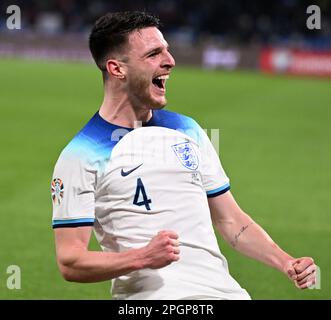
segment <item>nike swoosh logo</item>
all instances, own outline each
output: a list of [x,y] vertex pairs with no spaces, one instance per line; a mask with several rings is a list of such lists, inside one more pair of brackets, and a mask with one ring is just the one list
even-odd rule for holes
[[141,163],[141,164],[134,168],[128,171],[124,171],[122,167],[121,173],[121,176],[125,177],[126,176],[130,174],[137,169],[143,165],[143,163]]

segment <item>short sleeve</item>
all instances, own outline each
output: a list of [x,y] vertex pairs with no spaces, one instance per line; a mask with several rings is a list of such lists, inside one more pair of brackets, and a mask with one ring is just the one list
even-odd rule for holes
[[51,184],[51,188],[53,207],[53,215],[52,224],[53,228],[87,226],[94,224],[95,216],[95,193],[96,171],[88,165],[87,161],[77,154],[68,152],[65,149],[60,156],[55,166]]
[[207,135],[204,131],[200,128],[199,144],[201,153],[202,164],[201,165],[201,169],[203,186],[207,194],[207,197],[214,197],[224,193],[230,189],[229,179],[224,170],[221,163],[220,159]]

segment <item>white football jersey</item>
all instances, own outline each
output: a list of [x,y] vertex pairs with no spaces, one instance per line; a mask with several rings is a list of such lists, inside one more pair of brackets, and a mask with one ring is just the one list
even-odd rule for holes
[[167,111],[153,111],[153,118],[143,127],[132,130],[113,125],[102,119],[98,112],[63,151],[55,167],[52,185],[53,209],[53,228],[93,225],[97,239],[104,251],[120,252],[147,245],[158,232],[164,230],[172,230],[178,234],[180,243],[180,260],[160,269],[144,269],[113,279],[112,294],[115,299],[250,299],[249,295],[230,275],[225,257],[220,252],[212,224],[207,197],[216,196],[229,190],[229,180],[224,171],[217,155],[205,132],[190,118]]

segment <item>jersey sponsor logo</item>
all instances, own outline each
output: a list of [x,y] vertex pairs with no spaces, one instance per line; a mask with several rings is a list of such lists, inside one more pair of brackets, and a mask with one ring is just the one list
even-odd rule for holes
[[196,170],[198,167],[199,163],[198,158],[190,142],[184,142],[172,146],[173,149],[177,157],[183,165],[187,168],[191,170]]
[[57,178],[56,178],[52,181],[51,186],[51,190],[53,202],[55,204],[60,204],[63,198],[64,190],[64,185],[61,179]]
[[141,163],[141,164],[134,168],[128,171],[124,171],[122,167],[121,173],[121,176],[125,177],[126,176],[130,174],[143,165],[143,163]]

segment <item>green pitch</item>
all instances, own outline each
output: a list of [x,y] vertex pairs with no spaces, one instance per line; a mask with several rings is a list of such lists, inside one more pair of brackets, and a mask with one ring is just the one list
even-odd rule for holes
[[[231,179],[232,191],[242,208],[264,227],[278,244],[294,256],[313,256],[321,270],[321,289],[299,291],[279,272],[238,254],[220,239],[219,243],[223,252],[228,259],[231,273],[254,299],[331,299],[330,265],[331,203],[330,196],[331,164],[331,110],[330,105],[331,97],[330,82],[326,80],[277,77],[241,72],[210,72],[177,67],[168,83],[169,109],[192,116],[205,128],[219,128],[221,133],[220,144],[223,165]],[[0,176],[0,299],[106,299],[110,297],[108,283],[80,284],[65,282],[61,277],[56,266],[51,219],[50,183],[54,164],[61,150],[94,113],[102,101],[101,77],[94,66],[82,64],[69,64],[0,60],[0,135],[1,139]],[[21,290],[11,290],[7,289],[7,268],[12,264],[21,268]],[[94,240],[91,247],[98,248]]]

